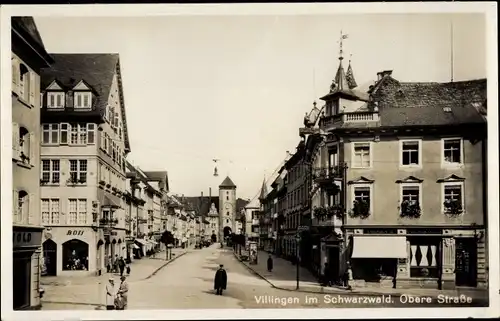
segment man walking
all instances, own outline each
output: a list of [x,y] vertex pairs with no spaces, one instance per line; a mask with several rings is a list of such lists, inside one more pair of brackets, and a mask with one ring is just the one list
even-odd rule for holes
[[223,290],[225,290],[227,286],[227,274],[222,264],[221,264],[215,275],[214,282],[214,290],[216,290],[216,294],[218,295],[222,295]]
[[125,268],[125,262],[123,258],[124,257],[120,257],[118,261],[118,267],[120,272],[120,276],[124,276],[123,275]]
[[116,309],[119,310],[124,310],[127,308],[128,298],[128,283],[126,282],[126,278],[125,276],[121,276],[121,283],[118,290],[117,296]]
[[273,268],[273,260],[271,255],[270,254],[267,260],[267,266],[268,272],[272,272]]

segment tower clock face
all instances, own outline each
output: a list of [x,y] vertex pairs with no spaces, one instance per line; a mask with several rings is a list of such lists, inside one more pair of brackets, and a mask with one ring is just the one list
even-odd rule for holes
[[225,205],[225,209],[229,211],[229,209],[230,211],[232,207],[231,204],[227,203]]

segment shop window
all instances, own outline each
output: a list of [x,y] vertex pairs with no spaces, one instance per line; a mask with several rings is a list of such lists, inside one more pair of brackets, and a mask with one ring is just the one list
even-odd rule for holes
[[73,239],[63,243],[62,248],[63,253],[62,258],[62,264],[63,270],[88,270],[88,262],[89,248],[88,244],[80,240]]
[[432,238],[426,237],[424,238],[420,238],[410,239],[410,277],[433,278],[438,278],[438,256],[439,240]]

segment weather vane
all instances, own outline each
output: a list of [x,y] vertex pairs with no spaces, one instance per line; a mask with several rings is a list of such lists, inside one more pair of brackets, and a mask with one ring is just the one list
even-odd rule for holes
[[340,53],[339,59],[343,60],[343,40],[347,39],[348,37],[348,35],[347,34],[343,34],[342,29],[340,32],[340,40],[339,38],[340,49],[339,53]]
[[215,163],[213,176],[216,177],[218,176],[217,161],[218,163],[219,159],[213,159],[214,164]]

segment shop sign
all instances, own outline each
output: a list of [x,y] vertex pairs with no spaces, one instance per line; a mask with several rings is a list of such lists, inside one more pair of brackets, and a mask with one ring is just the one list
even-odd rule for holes
[[82,236],[84,234],[84,230],[68,230],[66,235],[78,236]]
[[407,234],[442,234],[442,230],[438,229],[407,229]]
[[41,242],[42,238],[42,232],[19,232],[13,231],[13,246],[14,248],[23,247],[28,247],[39,246],[43,243]]
[[363,232],[363,234],[397,234],[397,229],[364,229]]

